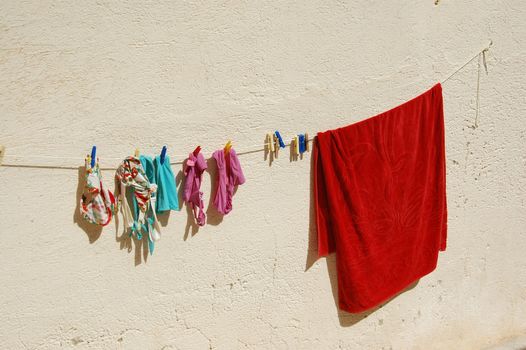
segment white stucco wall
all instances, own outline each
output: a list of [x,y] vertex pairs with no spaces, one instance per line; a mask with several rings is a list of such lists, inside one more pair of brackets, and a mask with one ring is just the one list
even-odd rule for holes
[[[113,223],[100,233],[77,220],[79,170],[0,167],[0,348],[5,349],[349,349],[482,349],[526,333],[526,160],[525,77],[526,5],[522,0],[492,1],[435,1],[208,1],[204,2],[152,1],[4,1],[0,2],[0,143],[6,146],[7,154],[71,156],[72,160],[21,159],[17,161],[82,166],[84,154],[96,143],[103,166],[114,166],[137,147],[144,153],[157,153],[165,143],[178,161],[199,143],[207,157],[230,138],[239,152],[262,143],[265,133],[279,129],[284,136],[339,127],[379,113],[421,93],[459,67],[492,39],[493,45],[488,56],[489,75],[481,74],[479,128],[474,128],[478,62],[474,61],[444,85],[446,127],[449,222],[448,250],[440,256],[437,271],[366,318],[336,311],[333,260],[312,262],[308,233],[313,234],[310,207],[310,157],[291,163],[285,153],[270,167],[260,152],[240,158],[248,181],[236,193],[233,212],[221,222],[217,216],[208,217],[211,223],[195,232],[188,225],[187,209],[172,213],[153,257],[145,261],[139,246],[128,247]],[[207,203],[210,196],[210,175],[206,174],[203,186]],[[113,188],[113,171],[104,171],[104,182]]]

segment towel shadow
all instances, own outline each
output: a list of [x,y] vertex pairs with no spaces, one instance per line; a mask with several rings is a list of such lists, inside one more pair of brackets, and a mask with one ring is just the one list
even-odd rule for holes
[[[310,170],[309,201],[309,214],[308,237],[308,245],[307,256],[306,261],[305,272],[315,263],[318,258],[317,249],[317,241],[316,220],[315,216],[314,179],[314,157],[311,156],[310,160]],[[291,156],[292,158],[292,151]]]
[[182,170],[179,171],[176,177],[176,185],[178,189],[179,205],[181,211],[184,204],[187,214],[187,219],[185,228],[184,233],[183,240],[186,241],[191,231],[191,236],[194,236],[199,230],[199,226],[195,221],[193,212],[189,204],[184,202],[183,198],[184,186],[184,169],[186,165],[186,159],[182,165]]
[[76,195],[76,203],[74,212],[73,217],[73,222],[83,230],[87,236],[90,244],[92,244],[99,239],[101,235],[103,227],[99,225],[92,224],[83,219],[80,213],[80,201],[82,197],[86,183],[85,176],[85,166],[78,166],[78,185]]
[[381,304],[369,310],[359,313],[351,313],[339,309],[338,284],[337,276],[336,259],[335,253],[326,257],[327,269],[331,285],[331,288],[335,305],[337,310],[340,326],[345,327],[350,327],[360,322],[386,305],[402,294],[418,286],[419,280],[415,281],[403,290],[390,298]]

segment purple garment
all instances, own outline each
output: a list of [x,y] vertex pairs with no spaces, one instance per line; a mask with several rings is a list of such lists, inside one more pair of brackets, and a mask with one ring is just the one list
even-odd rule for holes
[[233,148],[225,155],[224,149],[220,149],[213,153],[213,158],[216,160],[218,169],[217,184],[217,190],[213,202],[219,213],[226,215],[232,210],[232,199],[235,186],[245,183],[245,178],[242,171],[239,160]]
[[207,168],[207,164],[202,154],[198,153],[196,157],[193,153],[190,153],[186,162],[185,171],[184,171],[186,180],[184,188],[183,199],[185,202],[189,203],[192,209],[196,220],[199,226],[203,226],[205,223],[206,216],[204,212],[203,193],[200,189],[203,173]]

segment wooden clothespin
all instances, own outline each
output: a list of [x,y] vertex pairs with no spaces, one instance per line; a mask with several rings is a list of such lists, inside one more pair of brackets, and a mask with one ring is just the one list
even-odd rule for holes
[[299,148],[299,137],[297,136],[295,136],[294,141],[294,145],[295,155],[298,156],[299,156],[300,153]]
[[304,134],[305,142],[305,149],[306,151],[310,151],[309,142],[309,140],[308,133],[306,133]]
[[136,148],[134,154],[135,158],[137,158],[141,155],[140,154],[139,148]]
[[269,152],[274,153],[275,151],[275,146],[274,139],[271,133],[268,133],[267,136],[267,140]]
[[280,145],[279,144],[279,140],[275,134],[272,135],[272,140],[274,147],[274,155],[276,159],[278,157]]

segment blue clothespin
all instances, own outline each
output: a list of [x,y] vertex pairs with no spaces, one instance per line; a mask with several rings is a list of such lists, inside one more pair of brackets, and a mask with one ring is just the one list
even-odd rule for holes
[[93,168],[95,164],[96,160],[96,146],[94,146],[92,147],[91,156],[91,168]]
[[299,146],[299,150],[300,154],[303,154],[306,150],[305,139],[305,135],[303,134],[299,134],[298,137]]
[[286,147],[280,134],[279,131],[276,130],[275,132],[275,136],[278,138],[280,148],[284,148]]
[[160,157],[160,161],[162,165],[163,164],[165,159],[167,148],[166,146],[163,146]]

